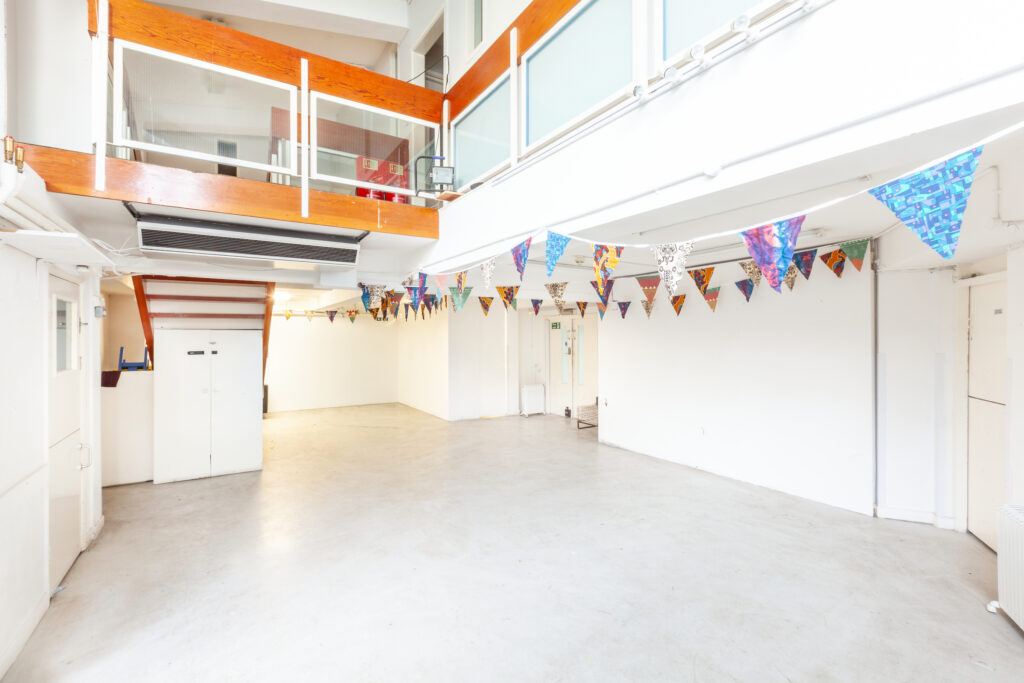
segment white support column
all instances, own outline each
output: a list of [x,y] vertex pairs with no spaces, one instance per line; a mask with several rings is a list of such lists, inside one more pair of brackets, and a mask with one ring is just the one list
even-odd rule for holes
[[509,33],[510,59],[510,161],[511,168],[517,166],[520,156],[519,133],[519,92],[520,88],[518,62],[518,39],[517,30],[514,26]]
[[302,57],[301,65],[300,110],[300,117],[302,126],[301,139],[301,216],[305,218],[309,216],[309,189],[310,151],[309,139],[310,133],[309,106],[308,71],[308,60]]
[[632,53],[633,65],[633,80],[636,85],[641,85],[646,89],[650,75],[651,38],[649,29],[650,25],[648,10],[648,0],[632,0],[632,13],[633,29],[632,33],[633,45]]
[[452,139],[453,135],[450,125],[450,105],[449,100],[444,99],[442,109],[442,124],[441,129],[444,135],[443,143],[438,145],[438,153],[445,157],[444,165],[449,166],[454,166],[454,160],[452,157]]
[[[109,5],[107,0],[95,0],[97,4],[97,34],[92,39],[92,83],[94,166],[94,188],[99,191],[105,190],[106,168],[107,121],[109,96],[107,86],[109,38]],[[119,122],[120,117],[115,117],[115,125]],[[119,93],[114,102],[120,101]]]

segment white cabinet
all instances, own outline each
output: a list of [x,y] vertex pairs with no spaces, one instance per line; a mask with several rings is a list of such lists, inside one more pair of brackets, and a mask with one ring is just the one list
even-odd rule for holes
[[262,469],[262,330],[156,330],[154,342],[156,353],[154,366],[154,484]]

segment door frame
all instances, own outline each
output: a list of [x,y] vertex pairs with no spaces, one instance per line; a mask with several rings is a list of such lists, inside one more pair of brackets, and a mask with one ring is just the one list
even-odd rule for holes
[[957,322],[954,365],[953,446],[953,471],[952,475],[953,492],[953,516],[951,520],[937,517],[935,525],[944,528],[952,528],[960,532],[967,532],[968,502],[968,468],[969,446],[968,421],[970,305],[970,287],[986,285],[1007,280],[1007,271],[994,273],[956,281],[956,318]]

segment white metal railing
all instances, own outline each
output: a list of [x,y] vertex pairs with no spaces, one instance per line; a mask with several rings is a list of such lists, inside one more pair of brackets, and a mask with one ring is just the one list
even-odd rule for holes
[[[510,68],[450,122],[449,151],[455,164],[459,192],[504,174],[524,161],[549,149],[630,102],[643,100],[661,89],[681,83],[799,16],[832,0],[644,0],[583,0],[518,59],[515,28],[510,30]],[[463,124],[477,114],[497,87],[502,87],[508,77],[511,89],[506,99],[512,104],[507,133],[489,134]],[[465,147],[508,136],[508,155],[485,169],[473,167],[471,173],[459,172],[460,161],[473,156]],[[562,111],[548,112],[551,119],[538,126],[536,107],[561,107]],[[492,116],[496,128],[506,125],[504,117]],[[606,64],[590,68],[596,58]],[[566,69],[575,60],[578,67]]]
[[[302,58],[300,86],[289,84],[124,40],[113,39],[113,72],[108,86],[105,78],[94,90],[96,119],[105,114],[112,95],[111,128],[96,126],[97,188],[105,184],[105,163],[99,163],[109,145],[115,157],[128,158],[130,149],[267,173],[268,182],[302,187],[301,216],[308,217],[310,180],[364,189],[369,196],[407,203],[417,190],[408,184],[416,156],[425,149],[438,144],[441,128],[439,124],[312,90],[308,86],[308,61]],[[350,150],[319,147],[326,142],[318,139],[320,118],[327,107],[345,113],[328,121],[378,135],[359,149],[358,134],[350,135]],[[388,148],[385,138],[393,144],[392,156],[400,161],[376,160],[392,165],[394,185],[344,173],[348,166],[355,170],[357,160],[371,157],[375,148]],[[236,145],[234,154],[224,154],[217,147],[217,143]],[[317,159],[322,154],[325,159],[352,160],[330,165]],[[226,82],[232,95],[223,95]],[[93,56],[105,63],[105,56]]]

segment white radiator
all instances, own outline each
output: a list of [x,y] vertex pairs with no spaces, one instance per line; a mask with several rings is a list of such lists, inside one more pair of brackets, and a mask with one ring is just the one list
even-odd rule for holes
[[999,547],[997,563],[999,607],[1020,626],[1024,629],[1024,507],[1004,505],[999,511],[998,524],[998,539]]
[[545,386],[541,384],[523,386],[521,390],[521,415],[528,416],[532,414],[541,414],[545,412]]

